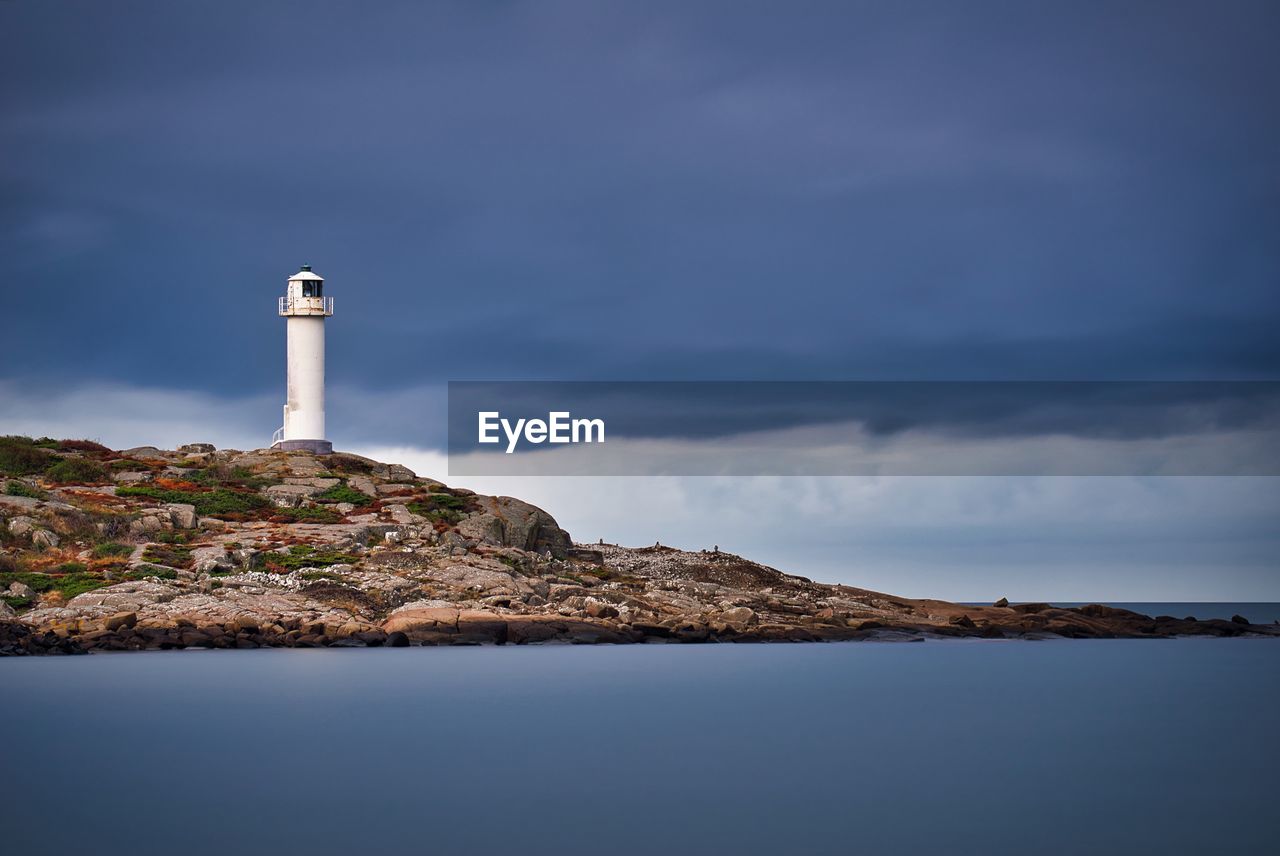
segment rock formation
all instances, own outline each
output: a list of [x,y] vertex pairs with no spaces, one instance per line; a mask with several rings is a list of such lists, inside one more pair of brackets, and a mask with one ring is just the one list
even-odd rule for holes
[[549,513],[512,497],[489,497],[417,476],[407,468],[347,454],[219,450],[197,443],[170,452],[146,446],[117,452],[88,442],[0,438],[0,653],[74,653],[88,650],[481,644],[877,640],[915,640],[930,637],[1041,638],[1279,635],[1278,628],[1243,622],[1142,615],[1101,605],[1070,609],[1002,601],[985,607],[903,598],[848,586],[820,584],[718,550],[693,552],[659,546],[576,545]]

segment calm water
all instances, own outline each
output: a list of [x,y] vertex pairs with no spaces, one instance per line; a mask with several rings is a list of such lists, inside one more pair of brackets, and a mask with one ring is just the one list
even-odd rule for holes
[[6,852],[30,854],[423,853],[848,853],[937,848],[953,853],[1263,852],[1280,836],[1273,791],[1279,765],[1280,641],[1243,639],[936,643],[913,644],[754,645],[175,652],[0,660],[5,793],[0,802]]

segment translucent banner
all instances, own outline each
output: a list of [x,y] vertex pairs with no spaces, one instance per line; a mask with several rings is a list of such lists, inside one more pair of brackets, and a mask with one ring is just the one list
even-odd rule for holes
[[468,381],[449,383],[448,448],[451,475],[1280,475],[1280,382],[552,382]]

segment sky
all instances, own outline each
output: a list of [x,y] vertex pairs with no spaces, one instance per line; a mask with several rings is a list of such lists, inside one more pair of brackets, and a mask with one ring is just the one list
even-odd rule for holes
[[[447,380],[1280,380],[1280,115],[1273,103],[1280,72],[1280,9],[1267,2],[992,3],[192,2],[0,1],[0,431],[97,437],[116,446],[208,440],[241,448],[264,444],[279,421],[285,350],[274,301],[298,264],[313,264],[337,302],[328,337],[329,435],[339,447],[400,457],[439,476]],[[1280,600],[1280,491],[1271,479],[832,479],[523,479],[472,483],[542,502],[579,538],[731,548],[810,576],[946,597]]]

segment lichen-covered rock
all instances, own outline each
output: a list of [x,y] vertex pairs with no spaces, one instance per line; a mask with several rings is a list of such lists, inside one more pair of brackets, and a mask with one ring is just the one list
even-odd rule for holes
[[573,545],[569,534],[561,529],[551,515],[541,509],[512,497],[476,497],[481,510],[458,524],[458,532],[465,537],[496,546],[507,546],[531,552],[548,552],[559,559],[565,557]]

